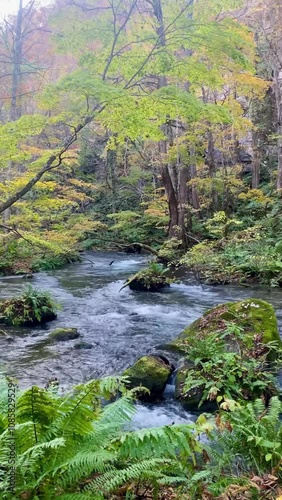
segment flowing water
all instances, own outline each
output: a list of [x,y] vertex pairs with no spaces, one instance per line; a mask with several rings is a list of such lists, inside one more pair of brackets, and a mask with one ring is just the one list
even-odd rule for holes
[[[61,306],[57,320],[42,326],[31,329],[21,329],[13,334],[13,338],[0,337],[0,364],[2,369],[16,377],[23,388],[34,384],[44,386],[50,377],[58,377],[62,386],[68,386],[99,377],[120,373],[142,355],[158,351],[161,345],[166,343],[176,336],[188,325],[210,307],[226,301],[235,301],[250,297],[262,298],[272,303],[275,308],[280,326],[282,329],[282,291],[278,289],[270,290],[262,287],[210,286],[195,284],[191,278],[184,277],[181,284],[175,284],[160,293],[131,292],[128,288],[119,291],[127,277],[146,266],[148,258],[144,256],[134,256],[116,253],[86,253],[83,262],[72,264],[60,270],[37,274],[31,282],[34,287],[51,292],[55,299]],[[167,386],[164,402],[154,405],[138,405],[138,411],[133,424],[137,427],[192,421],[194,416],[184,411],[180,405],[172,399],[172,385]],[[74,345],[78,340],[56,343],[49,343],[48,334],[57,327],[76,327],[82,336],[82,340],[92,344],[94,348],[87,350],[75,350]],[[20,277],[13,276],[0,278],[0,299],[10,297],[21,291],[28,281]]]

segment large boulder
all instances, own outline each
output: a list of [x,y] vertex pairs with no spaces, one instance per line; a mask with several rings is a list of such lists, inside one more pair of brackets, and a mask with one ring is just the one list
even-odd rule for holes
[[129,379],[128,388],[137,388],[141,386],[146,387],[150,392],[150,394],[141,394],[139,399],[144,399],[153,400],[161,396],[166,386],[168,380],[173,370],[173,368],[168,361],[162,356],[144,356],[137,360],[135,364],[126,370],[123,375],[127,376]]
[[77,330],[76,328],[57,328],[49,334],[49,339],[52,340],[60,342],[61,341],[67,341],[76,339],[80,337],[80,335]]
[[[221,304],[205,312],[203,316],[194,322],[189,326],[173,341],[168,345],[172,349],[180,352],[187,351],[187,347],[189,350],[189,339],[197,337],[199,340],[210,333],[225,331],[228,322],[233,322],[241,328],[249,342],[251,347],[257,335],[262,335],[262,342],[266,344],[270,342],[275,341],[282,346],[282,342],[279,334],[277,320],[274,309],[271,304],[260,299],[248,299],[243,301]],[[236,345],[231,345],[232,348],[236,349]]]
[[[204,385],[191,386],[191,390],[184,390],[186,377],[194,373],[193,378],[200,379],[203,375],[208,383],[212,380],[207,373],[199,371],[200,376],[196,376],[200,367],[189,360],[189,344],[195,346],[195,341],[201,345],[209,335],[216,335],[215,341],[223,335],[226,351],[235,353],[238,358],[238,365],[244,357],[262,360],[267,356],[268,364],[272,360],[273,352],[267,348],[267,343],[275,341],[280,347],[282,343],[278,331],[277,321],[273,307],[268,303],[259,299],[249,299],[235,303],[221,304],[207,311],[202,317],[195,321],[180,334],[169,346],[180,353],[185,352],[186,358],[181,364],[176,375],[175,392],[176,398],[182,401],[187,409],[196,410],[204,393]],[[253,389],[244,388],[244,375],[240,386],[246,398],[261,397],[259,382],[257,387],[258,393]],[[201,408],[205,412],[216,408],[216,401],[205,399]],[[239,338],[234,331],[234,327],[239,329]],[[212,358],[207,358],[206,362],[212,362]],[[269,392],[275,389],[269,386]],[[258,372],[258,381],[260,376]]]

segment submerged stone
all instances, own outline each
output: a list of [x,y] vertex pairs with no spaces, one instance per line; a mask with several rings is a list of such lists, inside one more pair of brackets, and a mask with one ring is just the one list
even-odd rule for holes
[[58,328],[49,334],[49,338],[52,340],[59,341],[67,341],[76,339],[81,336],[80,335],[77,330],[76,328]]
[[89,343],[85,342],[79,342],[74,345],[74,349],[80,350],[83,349],[81,350],[88,349],[92,349],[93,347],[93,345]]

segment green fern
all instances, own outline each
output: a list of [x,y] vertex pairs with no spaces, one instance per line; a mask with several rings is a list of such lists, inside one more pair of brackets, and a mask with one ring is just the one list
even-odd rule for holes
[[[130,432],[124,431],[135,412],[134,399],[134,391],[126,391],[124,377],[108,378],[103,381],[94,380],[76,387],[70,393],[62,395],[35,387],[24,391],[17,390],[16,401],[16,422],[15,433],[17,452],[16,464],[17,474],[16,496],[12,497],[8,491],[8,466],[9,446],[6,414],[8,406],[7,389],[7,382],[0,381],[0,464],[0,499],[20,498],[23,492],[31,498],[49,499],[54,498],[71,499],[82,498],[103,499],[120,488],[136,482],[143,481],[155,488],[160,484],[184,484],[187,480],[188,462],[191,466],[195,460],[195,452],[200,449],[191,426],[174,426]],[[101,400],[104,398],[117,400],[102,407]],[[185,467],[178,461],[185,458]]]
[[38,290],[29,285],[24,288],[24,289],[22,294],[12,299],[9,299],[3,302],[0,307],[0,317],[2,322],[13,325],[22,325],[22,326],[36,323],[40,323],[51,320],[56,318],[56,312],[59,308],[48,292]]
[[261,400],[257,400],[253,403],[249,403],[245,406],[241,406],[227,414],[220,415],[220,425],[209,434],[209,445],[204,446],[209,458],[208,464],[191,477],[191,484],[208,484],[207,489],[217,497],[227,488],[228,484],[238,484],[252,474],[261,475],[274,473],[282,480],[282,424],[280,420],[280,415],[282,411],[282,404],[278,397],[273,397],[267,410]]

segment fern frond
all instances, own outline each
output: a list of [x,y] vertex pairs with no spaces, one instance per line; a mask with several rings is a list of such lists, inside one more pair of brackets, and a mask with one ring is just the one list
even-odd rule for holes
[[140,461],[125,468],[121,470],[113,470],[112,472],[108,472],[102,475],[93,481],[85,487],[86,491],[110,493],[118,488],[122,485],[127,484],[130,482],[140,479],[145,476],[148,471],[156,470],[161,467],[164,467],[165,465],[171,463],[167,460],[155,459],[146,460]]
[[193,450],[188,442],[195,439],[192,430],[193,430],[192,426],[186,425],[181,425],[177,426],[169,426],[146,429],[142,429],[131,433],[124,433],[121,438],[121,444],[119,452],[121,458],[127,458],[130,456],[135,459],[152,456],[159,457],[167,456],[168,457],[175,457],[176,453],[176,450],[185,452],[189,455],[193,455]]

